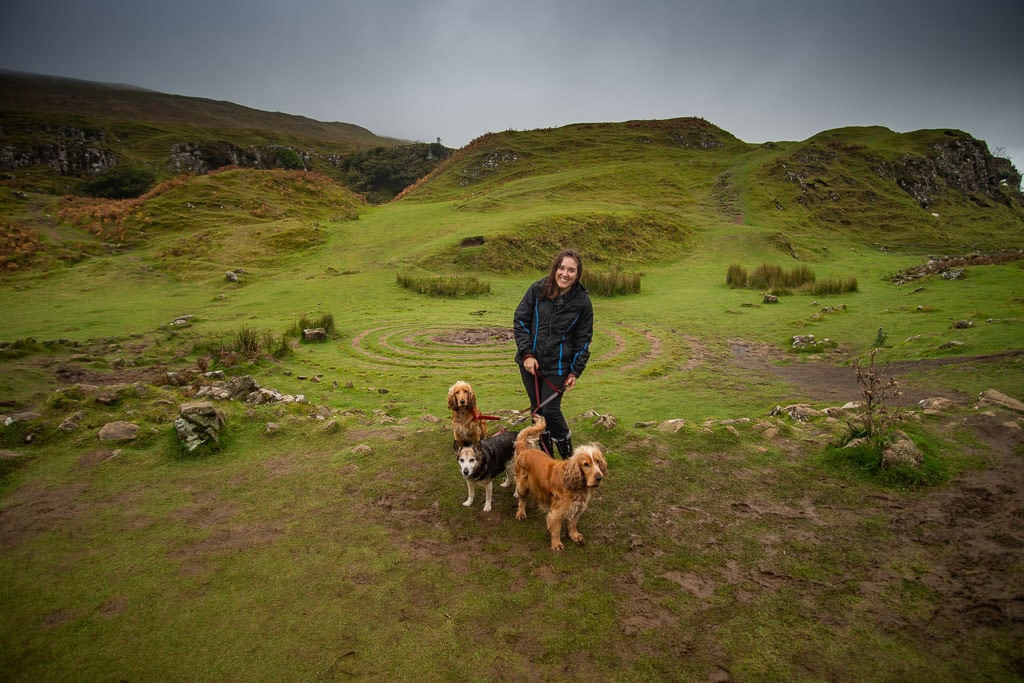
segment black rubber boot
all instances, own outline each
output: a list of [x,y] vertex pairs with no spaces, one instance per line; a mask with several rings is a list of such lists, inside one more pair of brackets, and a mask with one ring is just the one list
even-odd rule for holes
[[554,457],[554,448],[552,436],[549,431],[544,431],[540,437],[540,448],[550,456]]
[[560,456],[564,459],[568,459],[572,457],[573,451],[572,435],[570,431],[563,439],[554,439],[554,441],[557,446]]

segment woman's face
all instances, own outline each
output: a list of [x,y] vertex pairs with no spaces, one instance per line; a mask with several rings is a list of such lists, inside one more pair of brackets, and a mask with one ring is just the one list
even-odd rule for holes
[[556,283],[562,293],[565,293],[576,281],[578,277],[578,262],[572,257],[567,256],[563,257],[556,271]]

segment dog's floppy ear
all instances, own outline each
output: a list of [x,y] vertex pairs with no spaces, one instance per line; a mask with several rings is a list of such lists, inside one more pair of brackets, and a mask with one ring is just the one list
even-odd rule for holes
[[455,400],[455,393],[459,383],[457,382],[449,388],[447,396],[447,400],[449,409],[454,410],[456,409]]
[[583,474],[579,464],[573,459],[563,461],[563,482],[566,488],[571,490],[578,489],[583,487]]

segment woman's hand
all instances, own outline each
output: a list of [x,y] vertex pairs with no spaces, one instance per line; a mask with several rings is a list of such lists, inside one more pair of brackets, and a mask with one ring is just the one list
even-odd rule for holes
[[567,377],[564,383],[563,391],[567,391],[573,388],[576,382],[577,378],[575,375],[571,374],[567,376]]
[[524,369],[532,375],[536,375],[536,372],[539,364],[536,358],[532,357],[528,357],[523,361],[523,365]]

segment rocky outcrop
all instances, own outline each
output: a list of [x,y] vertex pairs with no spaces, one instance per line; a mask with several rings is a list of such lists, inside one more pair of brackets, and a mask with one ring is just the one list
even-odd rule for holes
[[949,139],[934,144],[930,156],[904,155],[892,164],[881,164],[874,169],[880,176],[892,178],[898,186],[914,198],[922,208],[928,208],[945,187],[954,189],[965,195],[980,206],[985,206],[985,199],[1007,204],[1013,199],[1024,206],[1024,195],[1019,191],[1021,176],[1007,159],[992,156],[984,142],[962,133],[948,131]]
[[244,148],[227,141],[216,141],[185,142],[173,144],[170,153],[169,167],[176,173],[192,173],[203,174],[215,169],[227,166],[259,169],[284,168],[305,170],[309,168],[310,154],[287,147],[273,145],[260,147],[256,146]]
[[37,138],[37,142],[13,143],[0,147],[0,171],[12,171],[35,166],[46,166],[59,176],[76,176],[93,175],[113,168],[118,162],[117,156],[106,147],[106,136],[102,131],[63,126],[41,126],[24,131],[30,138]]

